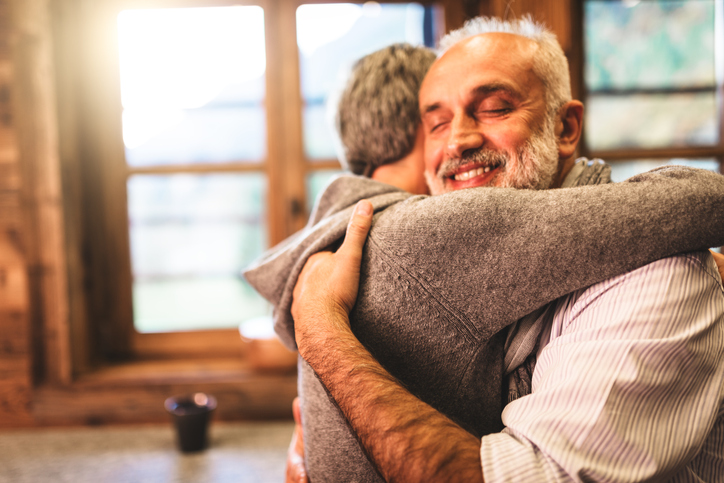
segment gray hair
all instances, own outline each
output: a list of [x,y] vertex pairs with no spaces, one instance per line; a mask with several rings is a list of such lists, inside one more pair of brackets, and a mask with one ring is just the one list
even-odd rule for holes
[[420,121],[418,94],[423,78],[437,56],[430,49],[405,44],[394,44],[361,58],[354,66],[349,79],[339,99],[335,125],[343,150],[340,161],[344,167],[356,174],[370,176],[377,167],[400,159],[411,152],[414,146]]
[[539,51],[534,58],[533,70],[544,85],[548,115],[554,115],[560,108],[564,104],[572,99],[568,61],[555,35],[545,25],[534,21],[529,14],[517,20],[505,21],[497,18],[483,17],[476,17],[466,22],[462,28],[451,32],[441,39],[438,51],[440,55],[457,43],[465,39],[479,34],[499,32],[520,35],[536,42],[539,47]]

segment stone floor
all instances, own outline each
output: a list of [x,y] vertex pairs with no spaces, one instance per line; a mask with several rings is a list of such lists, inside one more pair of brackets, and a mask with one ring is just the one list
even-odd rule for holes
[[210,430],[210,446],[206,451],[184,455],[176,449],[175,435],[171,426],[147,426],[16,430],[0,432],[0,483],[226,483],[283,482],[286,453],[293,427],[292,422],[264,423],[228,423],[212,422]]

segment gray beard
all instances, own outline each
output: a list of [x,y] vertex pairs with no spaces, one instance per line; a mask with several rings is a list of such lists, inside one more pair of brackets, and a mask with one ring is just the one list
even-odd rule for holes
[[[426,170],[425,175],[432,194],[434,195],[452,191],[446,184],[447,174],[452,172],[461,166],[471,163],[481,164],[487,166],[500,166],[500,170],[487,186],[492,187],[510,187],[520,189],[547,189],[551,187],[558,169],[558,148],[554,130],[556,116],[547,116],[540,130],[534,133],[529,140],[512,155],[506,152],[487,149],[482,148],[464,153],[460,159],[449,159],[444,161],[437,173],[435,180]],[[438,191],[437,186],[442,186],[442,191]]]

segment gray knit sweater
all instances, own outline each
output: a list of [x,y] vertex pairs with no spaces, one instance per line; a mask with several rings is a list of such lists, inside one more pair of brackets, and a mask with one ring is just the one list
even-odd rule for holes
[[[273,249],[244,274],[249,282],[275,306],[275,329],[287,346],[294,347],[293,321],[290,312],[293,288],[306,259],[314,253],[335,246],[342,239],[353,205],[362,198],[370,199],[375,209],[374,224],[365,247],[358,300],[350,317],[354,334],[383,365],[414,394],[479,436],[502,429],[500,418],[505,395],[502,388],[504,328],[528,313],[565,294],[676,253],[724,244],[724,176],[689,168],[669,167],[642,174],[622,183],[542,191],[485,188],[464,190],[434,197],[415,196],[365,178],[344,175],[331,183],[318,201],[307,228]],[[380,477],[364,454],[344,418],[308,365],[300,360],[300,380],[307,466],[311,481],[380,481]]]

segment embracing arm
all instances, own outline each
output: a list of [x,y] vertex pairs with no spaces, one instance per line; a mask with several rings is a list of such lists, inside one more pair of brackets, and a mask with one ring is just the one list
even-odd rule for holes
[[[323,253],[314,256],[306,266],[295,289],[293,310],[297,328],[296,335],[300,353],[315,370],[337,402],[383,476],[389,481],[483,481],[479,441],[447,418],[412,395],[376,362],[350,331],[348,314],[355,302],[362,246],[371,216],[358,212],[351,222],[347,238],[337,254]],[[486,469],[505,479],[508,470],[524,463],[529,465],[525,471],[536,472],[539,464],[542,475],[553,473],[564,479],[567,472],[577,473],[581,468],[563,468],[566,450],[562,458],[549,448],[555,459],[543,457],[531,442],[523,443],[510,435],[498,434],[486,438],[497,441],[482,448],[487,458]],[[640,337],[640,320],[654,330],[664,329],[668,324],[649,323],[650,318],[641,319],[645,314],[662,313],[649,307],[635,308],[633,303],[630,312],[616,312],[627,323],[611,324],[613,339],[623,344],[619,326]],[[661,388],[647,400],[660,411],[662,406],[657,395],[674,392],[684,396],[677,385],[695,379],[691,377],[677,377],[679,369],[675,366],[671,378],[660,378]],[[520,413],[546,437],[559,433],[544,424],[547,419],[535,416],[535,407],[525,407]],[[669,471],[694,446],[682,446],[660,463],[659,471]],[[707,388],[721,386],[706,379],[690,386],[686,396],[696,403]],[[668,262],[662,262],[649,270],[651,292],[661,289],[665,292],[669,282],[655,272]],[[692,300],[711,300],[690,291],[679,293],[679,298],[669,300],[669,307],[684,304]],[[590,362],[592,368],[603,369],[582,343],[581,356],[574,356],[572,351],[559,353]],[[617,373],[604,371],[596,377],[585,377],[571,384],[573,389],[584,383],[595,384]],[[708,283],[705,275],[700,286],[721,299],[721,282]],[[705,355],[689,367],[699,375],[712,376],[714,372],[697,369],[710,363]],[[715,337],[710,318],[703,317],[702,333]],[[671,341],[701,340],[699,335],[683,337],[667,335]],[[700,414],[702,420],[711,418],[716,412],[716,405],[708,405],[709,411]],[[609,292],[613,306],[622,301],[620,293]],[[666,338],[657,333],[649,337],[661,345],[666,344]],[[699,311],[707,317],[721,313],[721,309]],[[698,442],[706,433],[700,431],[708,425],[696,425]],[[689,431],[693,425],[673,425],[674,430]],[[687,352],[674,350],[665,354],[664,359],[669,360],[672,353],[686,356]],[[655,418],[641,417],[636,420],[641,424],[649,424]],[[574,463],[599,460],[588,455]],[[638,391],[629,391],[634,400],[642,399]],[[637,300],[638,292],[623,292]],[[609,319],[589,315],[588,320]],[[717,402],[720,398],[704,398],[710,402]],[[599,420],[582,418],[596,425]],[[662,300],[654,295],[644,300]],[[686,330],[686,324],[673,324]],[[634,433],[649,434],[646,429]],[[708,348],[706,340],[699,345]],[[658,367],[658,362],[652,361],[652,367]],[[622,421],[624,428],[631,422]],[[722,366],[717,361],[712,367]],[[567,394],[565,400],[574,400]],[[567,413],[561,410],[563,420]]]
[[356,298],[362,247],[371,222],[371,206],[362,201],[359,206],[368,207],[369,211],[358,210],[350,223],[344,245],[335,253],[322,252],[312,257],[301,274],[294,295],[293,313],[296,327],[296,339],[301,355],[312,366],[342,410],[371,458],[387,481],[482,481],[478,440],[446,417],[408,392],[367,352],[350,330],[348,315]]
[[[668,294],[668,277],[691,278],[687,271],[681,275],[668,269],[672,262],[664,261],[641,270],[649,281],[646,297],[613,283],[604,296],[613,299],[603,306],[627,305],[629,312],[615,312],[620,319],[606,324],[608,332],[587,330],[597,339],[604,338],[603,343],[580,340],[580,354],[573,349],[552,352],[559,357],[565,356],[576,363],[546,362],[547,371],[576,367],[578,372],[598,371],[597,375],[558,379],[563,384],[539,387],[540,398],[553,398],[562,422],[575,410],[559,404],[574,401],[582,383],[608,388],[610,393],[591,388],[590,393],[600,395],[605,402],[617,407],[636,408],[642,417],[628,417],[629,411],[612,410],[605,413],[621,415],[620,421],[583,417],[575,419],[585,426],[559,425],[555,416],[539,417],[538,412],[552,410],[528,397],[514,402],[509,411],[513,433],[492,435],[483,439],[483,464],[479,440],[404,389],[359,343],[349,328],[348,314],[355,301],[362,246],[371,216],[359,212],[354,217],[344,244],[336,254],[320,253],[308,262],[296,287],[293,306],[300,354],[311,364],[340,407],[386,481],[483,481],[483,465],[493,479],[507,480],[513,472],[568,482],[569,475],[601,475],[614,470],[630,476],[651,470],[662,476],[682,467],[702,443],[718,412],[718,398],[708,393],[720,387],[724,372],[710,369],[722,367],[713,345],[722,347],[720,331],[714,330],[723,310],[720,280],[696,270],[696,260],[692,265],[701,283],[685,292],[664,296],[664,307],[657,293]],[[590,349],[638,353],[638,345],[642,347],[634,363],[652,368],[649,374],[661,374],[662,365],[671,369],[670,374],[660,375],[643,401],[639,387],[630,385],[630,375],[613,370],[602,371],[601,355]],[[560,434],[560,428],[593,434],[587,425],[602,426],[598,431],[602,436],[620,433],[633,454],[656,454],[656,465],[641,469],[637,459],[621,461],[620,441],[602,447],[599,439],[588,438],[581,444],[579,435]],[[696,424],[680,424],[678,404],[685,399],[698,408]],[[694,301],[718,303],[718,308],[698,307],[694,312],[677,309]],[[677,437],[642,438],[658,427],[677,433]],[[655,445],[657,440],[687,442],[675,445],[668,444],[664,454]],[[610,320],[596,315],[594,311],[578,322]],[[620,390],[606,381],[621,376]],[[663,324],[650,314],[661,314],[671,323]],[[686,359],[671,364],[674,355]],[[657,310],[640,302],[657,303]],[[609,332],[614,344],[604,342]],[[697,313],[695,325],[687,321]],[[575,449],[566,446],[569,436]],[[566,326],[566,330],[581,330],[574,326]],[[652,343],[662,347],[653,352]],[[688,346],[682,351],[676,344]],[[617,367],[628,370],[626,363]],[[689,372],[681,375],[682,366]]]
[[487,188],[464,190],[435,197],[409,199],[386,210],[376,221],[368,243],[371,251],[400,266],[400,272],[413,274],[422,291],[434,293],[465,318],[475,322],[483,337],[488,336],[539,307],[565,294],[637,268],[660,258],[724,243],[724,176],[704,171],[685,168],[665,168],[643,174],[621,183],[541,191]]

